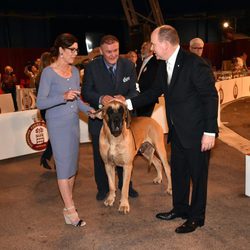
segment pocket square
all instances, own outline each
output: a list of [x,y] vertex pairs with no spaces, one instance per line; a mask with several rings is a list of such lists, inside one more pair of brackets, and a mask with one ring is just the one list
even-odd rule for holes
[[129,75],[128,77],[124,77],[123,79],[123,83],[124,83],[130,80],[130,79]]

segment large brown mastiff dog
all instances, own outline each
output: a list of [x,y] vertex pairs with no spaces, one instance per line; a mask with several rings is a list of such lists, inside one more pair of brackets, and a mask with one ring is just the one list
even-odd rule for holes
[[162,128],[154,119],[147,117],[134,117],[131,119],[127,107],[119,101],[113,100],[106,105],[102,110],[103,126],[100,133],[100,153],[105,165],[106,172],[108,177],[109,185],[109,194],[104,203],[107,206],[112,206],[115,200],[116,192],[115,183],[115,166],[123,166],[123,185],[121,193],[121,198],[119,207],[119,211],[126,213],[130,211],[128,199],[129,182],[130,182],[134,159],[137,152],[144,143],[148,142],[151,147],[146,146],[146,149],[143,154],[156,168],[157,172],[157,176],[154,180],[155,183],[160,183],[162,180],[162,166],[158,158],[154,155],[154,151],[156,151],[163,165],[167,178],[167,192],[171,195],[172,189],[170,171],[170,167],[167,160],[167,156],[164,141],[164,134]]

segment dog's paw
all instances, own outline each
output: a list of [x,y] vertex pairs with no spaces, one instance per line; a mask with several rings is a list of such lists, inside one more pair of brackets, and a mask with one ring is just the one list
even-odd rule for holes
[[128,203],[121,203],[119,206],[118,210],[119,212],[123,212],[125,214],[129,213],[130,209],[130,207]]
[[158,184],[160,184],[162,182],[162,178],[158,177],[157,177],[153,179],[153,183]]
[[172,195],[172,188],[167,188],[166,192],[170,195]]
[[104,201],[104,205],[107,206],[113,206],[115,199],[115,197],[112,197],[108,196],[108,198]]

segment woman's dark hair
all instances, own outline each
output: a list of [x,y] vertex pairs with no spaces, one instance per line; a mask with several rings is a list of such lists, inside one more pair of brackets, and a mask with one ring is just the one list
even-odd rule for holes
[[78,43],[78,39],[73,35],[69,33],[65,33],[58,35],[55,41],[53,46],[50,51],[52,56],[57,57],[59,56],[59,49],[60,47],[65,48],[69,48],[72,44],[77,43]]

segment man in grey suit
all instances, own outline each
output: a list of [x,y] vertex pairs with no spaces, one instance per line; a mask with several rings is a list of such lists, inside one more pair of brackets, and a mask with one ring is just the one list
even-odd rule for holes
[[[171,26],[166,25],[155,28],[151,35],[151,40],[156,57],[161,60],[156,79],[152,88],[143,94],[126,101],[129,109],[141,107],[149,103],[151,100],[164,94],[165,98],[167,118],[169,129],[168,142],[171,142],[171,168],[173,199],[173,208],[170,212],[157,213],[156,218],[164,220],[172,220],[179,217],[183,219],[187,219],[182,225],[176,228],[175,233],[187,233],[195,231],[197,227],[203,226],[205,221],[205,216],[207,193],[208,166],[210,151],[215,146],[215,138],[218,132],[217,120],[218,104],[218,95],[215,86],[215,80],[210,66],[201,58],[180,48],[178,32]],[[190,185],[192,182],[192,186],[191,201],[190,198]]]
[[[93,60],[86,66],[82,91],[82,95],[83,99],[96,109],[100,108],[115,97],[125,102],[125,98],[130,98],[137,95],[136,88],[136,72],[134,64],[126,58],[119,58],[119,41],[114,35],[107,35],[102,38],[100,44],[101,56]],[[98,119],[89,119],[88,125],[92,140],[94,159],[94,167],[95,179],[97,186],[98,192],[96,196],[96,200],[104,200],[109,190],[107,176],[105,170],[104,164],[101,158],[99,150],[99,136],[102,125],[102,121]],[[117,172],[119,181],[118,184],[120,190],[122,187],[123,171],[122,167],[117,167]],[[137,197],[138,195],[137,191],[133,189],[131,181],[129,191],[129,197]]]

